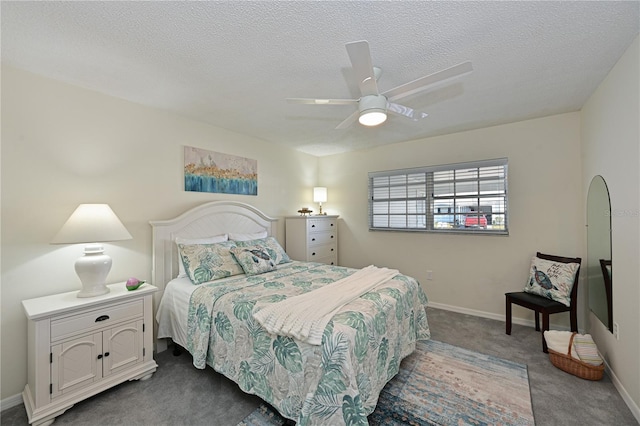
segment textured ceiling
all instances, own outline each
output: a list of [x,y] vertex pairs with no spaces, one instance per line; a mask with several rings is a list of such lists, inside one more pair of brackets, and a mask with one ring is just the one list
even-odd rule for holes
[[[578,111],[638,34],[640,25],[640,1],[548,2],[425,2],[421,1],[383,2],[352,1],[292,2],[260,1],[190,2],[1,2],[2,61],[12,66],[142,104],[175,112],[227,129],[320,156],[571,111]],[[430,114],[418,123],[394,115],[378,128],[365,128],[356,124],[342,131],[334,128],[355,109],[351,106],[315,106],[287,104],[286,97],[358,98],[359,94],[344,43],[368,39],[374,64],[384,70],[378,84],[382,91],[468,60],[473,63],[474,72],[445,85],[402,99],[403,104]]]

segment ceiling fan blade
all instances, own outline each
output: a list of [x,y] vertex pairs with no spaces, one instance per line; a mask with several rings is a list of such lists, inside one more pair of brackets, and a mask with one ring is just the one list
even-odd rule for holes
[[375,95],[379,94],[377,85],[376,76],[372,65],[370,51],[368,42],[363,40],[349,43],[346,44],[346,47],[362,96]]
[[337,128],[334,129],[339,130],[344,129],[348,127],[354,123],[357,119],[359,115],[359,111],[356,111],[335,127]]
[[286,101],[290,103],[300,104],[321,105],[357,105],[359,100],[351,99],[325,99],[303,98],[287,98]]
[[396,115],[402,116],[410,119],[414,121],[417,121],[427,117],[429,114],[419,111],[417,111],[411,108],[396,103],[388,102],[387,111]]
[[471,62],[465,62],[446,69],[427,76],[425,76],[382,93],[390,101],[397,100],[424,90],[437,83],[441,83],[453,78],[459,77],[474,71]]

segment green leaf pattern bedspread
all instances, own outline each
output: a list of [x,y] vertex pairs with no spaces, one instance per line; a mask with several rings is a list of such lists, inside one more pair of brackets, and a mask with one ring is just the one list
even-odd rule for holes
[[255,394],[279,410],[282,415],[296,421],[301,425],[367,425],[367,415],[374,411],[381,388],[398,372],[400,361],[415,349],[416,340],[425,340],[430,337],[425,308],[428,300],[418,282],[410,277],[399,275],[343,307],[328,324],[324,332],[321,345],[312,345],[286,337],[268,334],[251,315],[254,307],[274,303],[315,289],[353,274],[355,269],[311,263],[295,262],[278,266],[277,270],[258,275],[202,284],[191,296],[188,318],[188,350],[193,356],[193,365],[201,369],[208,365],[237,383],[244,392]]

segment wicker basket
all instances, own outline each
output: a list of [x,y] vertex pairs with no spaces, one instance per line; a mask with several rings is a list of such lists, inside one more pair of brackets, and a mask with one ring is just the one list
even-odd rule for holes
[[605,366],[604,363],[597,366],[583,362],[571,357],[571,349],[574,337],[576,333],[574,332],[571,336],[569,343],[567,355],[548,349],[550,360],[553,365],[566,372],[581,378],[589,380],[601,380],[603,376]]

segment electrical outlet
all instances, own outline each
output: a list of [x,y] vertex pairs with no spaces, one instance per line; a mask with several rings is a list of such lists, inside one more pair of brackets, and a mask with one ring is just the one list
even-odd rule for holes
[[432,275],[432,271],[431,270],[427,270],[427,280],[431,280],[433,279]]
[[613,325],[613,334],[616,340],[619,340],[619,326],[617,322],[614,322]]

